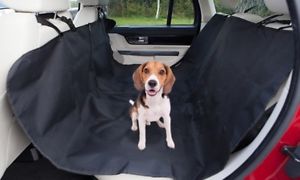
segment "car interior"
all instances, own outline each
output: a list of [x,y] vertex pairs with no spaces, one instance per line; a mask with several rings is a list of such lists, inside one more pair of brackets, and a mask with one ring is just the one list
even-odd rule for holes
[[[199,7],[197,18],[201,18],[199,25],[192,28],[175,27],[163,32],[159,28],[129,27],[118,27],[114,21],[105,17],[106,15],[101,10],[109,4],[109,0],[78,0],[79,8],[71,12],[68,0],[46,0],[42,1],[32,0],[21,1],[13,0],[1,0],[6,8],[5,13],[0,14],[0,33],[2,38],[0,44],[2,63],[0,67],[1,76],[0,81],[0,140],[0,176],[4,180],[17,179],[21,177],[25,179],[91,179],[110,180],[133,179],[156,179],[161,180],[187,177],[197,179],[197,177],[208,179],[224,179],[233,173],[251,156],[273,127],[285,103],[291,82],[293,61],[294,56],[287,51],[273,53],[274,49],[294,48],[289,44],[292,30],[287,4],[284,0],[264,0],[265,5],[272,14],[266,18],[249,12],[238,12],[231,15],[216,12],[213,1],[205,0],[196,3]],[[32,136],[26,125],[26,118],[20,122],[24,107],[18,104],[17,99],[26,99],[27,94],[23,95],[13,88],[18,86],[14,79],[22,79],[23,75],[17,71],[23,59],[32,52],[47,46],[60,36],[68,37],[67,33],[72,34],[72,27],[68,21],[63,21],[61,17],[72,20],[72,24],[77,28],[88,27],[99,19],[101,15],[105,26],[103,31],[107,36],[111,51],[110,55],[103,54],[104,50],[98,53],[99,56],[111,56],[110,60],[114,60],[120,67],[128,67],[131,71],[139,64],[152,60],[162,62],[174,68],[174,72],[181,73],[175,68],[197,68],[191,75],[197,76],[200,71],[211,64],[204,61],[199,63],[198,59],[211,59],[207,57],[212,55],[216,60],[216,64],[203,71],[205,80],[198,80],[209,90],[213,91],[213,87],[225,88],[220,85],[221,80],[215,80],[210,76],[219,69],[226,68],[234,70],[252,68],[261,69],[253,72],[259,73],[265,70],[262,74],[266,76],[265,81],[261,83],[261,90],[271,88],[270,98],[262,98],[266,105],[254,104],[264,109],[264,113],[254,110],[258,114],[251,123],[244,125],[251,125],[251,128],[237,126],[232,128],[247,129],[247,133],[231,142],[228,155],[228,159],[224,159],[225,164],[219,164],[212,170],[196,176],[180,176],[176,172],[170,177],[165,177],[166,173],[161,175],[149,172],[148,176],[146,166],[144,171],[135,171],[135,169],[125,168],[118,171],[108,170],[106,174],[95,174],[74,169],[69,166],[56,168],[52,155],[40,151],[40,143],[32,143]],[[265,44],[258,45],[240,46],[228,43],[240,41],[232,37],[246,34],[251,27],[256,33],[266,33],[265,37],[277,39],[267,41],[269,46]],[[239,65],[239,61],[230,61],[230,57],[234,57],[236,47],[240,53],[249,52],[249,54],[241,54],[247,59],[251,52],[258,53],[265,61],[254,60],[246,66]],[[234,10],[238,1],[222,0],[223,5]],[[186,81],[187,74],[178,75],[178,79],[192,87],[193,81]],[[173,36],[168,37],[169,33],[182,40],[178,43],[167,43]],[[219,34],[225,33],[234,27],[239,30],[221,38]],[[278,57],[274,66],[268,64],[266,60]],[[232,65],[223,66],[223,62],[218,61],[222,57]],[[39,15],[52,25],[36,20]],[[253,25],[265,27],[263,32],[255,29]],[[286,57],[284,65],[280,63],[280,57]],[[241,42],[250,40],[250,36],[244,39],[240,38]],[[63,148],[58,146],[52,148],[58,151]],[[273,75],[274,70],[278,70],[277,76]],[[225,72],[218,76],[228,76]],[[215,48],[214,54],[208,53]],[[279,46],[280,42],[287,42],[284,44]],[[132,72],[127,72],[129,78]],[[239,23],[244,24],[239,28]],[[225,49],[223,45],[228,45]]]

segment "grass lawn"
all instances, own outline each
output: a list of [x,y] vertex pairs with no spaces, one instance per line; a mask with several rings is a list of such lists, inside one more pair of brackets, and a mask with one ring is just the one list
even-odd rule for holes
[[[155,19],[155,17],[108,17],[112,19],[113,19],[117,22],[117,26],[121,26],[132,25],[141,26],[166,25],[167,20],[168,19],[164,18]],[[172,20],[172,24],[185,25],[189,25],[193,24],[193,19],[191,18],[173,18]]]

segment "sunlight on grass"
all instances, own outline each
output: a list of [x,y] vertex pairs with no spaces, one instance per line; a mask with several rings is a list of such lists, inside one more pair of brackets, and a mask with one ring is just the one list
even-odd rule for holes
[[180,25],[192,25],[194,23],[194,19],[192,18],[178,18],[174,17],[173,19],[172,17],[172,24],[175,25],[173,24]]
[[[166,25],[167,20],[166,18],[162,18],[156,19],[153,17],[108,17],[112,19],[113,19],[117,22],[117,26],[126,26],[130,25],[137,26],[153,26]],[[173,18],[172,20],[172,24],[181,25],[189,25],[193,24],[193,19],[189,18]]]

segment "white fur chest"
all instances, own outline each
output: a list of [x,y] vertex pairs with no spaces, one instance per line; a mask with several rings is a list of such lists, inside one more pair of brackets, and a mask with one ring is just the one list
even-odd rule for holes
[[162,96],[158,97],[147,97],[145,101],[146,107],[141,106],[139,109],[139,115],[143,117],[143,119],[144,119],[149,122],[157,121],[162,117],[169,114],[170,112],[170,101],[168,97],[166,96],[162,97]]

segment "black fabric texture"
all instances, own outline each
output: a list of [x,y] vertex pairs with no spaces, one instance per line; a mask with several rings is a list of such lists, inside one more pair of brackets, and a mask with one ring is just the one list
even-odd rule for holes
[[147,145],[144,151],[137,150],[138,132],[130,131],[131,123],[128,111],[130,107],[129,99],[135,99],[139,93],[133,87],[132,74],[138,65],[121,65],[113,59],[108,37],[102,22],[100,21],[78,28],[75,32],[71,31],[65,32],[63,36],[55,38],[43,46],[24,55],[14,64],[9,73],[7,82],[8,98],[16,118],[35,146],[54,164],[59,168],[73,172],[91,175],[96,174],[112,174],[127,173],[157,177],[172,177],[179,180],[198,180],[214,174],[223,168],[232,152],[241,140],[251,129],[264,113],[266,105],[275,94],[280,86],[287,78],[292,68],[294,58],[293,49],[294,49],[292,32],[274,30],[234,17],[227,18],[216,14],[194,41],[191,47],[181,62],[172,68],[177,80],[170,95],[171,103],[172,133],[176,146],[174,150],[167,147],[165,140],[165,131],[152,124],[146,131]]
[[21,154],[7,169],[1,179],[2,180],[97,180],[94,176],[90,176],[82,175],[71,173],[61,170],[58,169],[54,166],[45,158],[41,157],[37,160],[33,160],[31,154],[30,150],[32,147],[31,145],[25,149]]
[[39,160],[34,162],[14,162],[6,171],[1,180],[97,180],[96,178],[92,176],[82,175],[71,173],[61,170],[58,169],[50,163],[47,159],[43,158]]
[[239,143],[235,149],[234,148],[233,152],[236,152],[244,148],[248,145],[254,140],[261,130],[269,118],[273,111],[276,105],[275,103],[274,105],[273,105],[265,111],[258,121],[253,126],[253,128],[251,128]]

